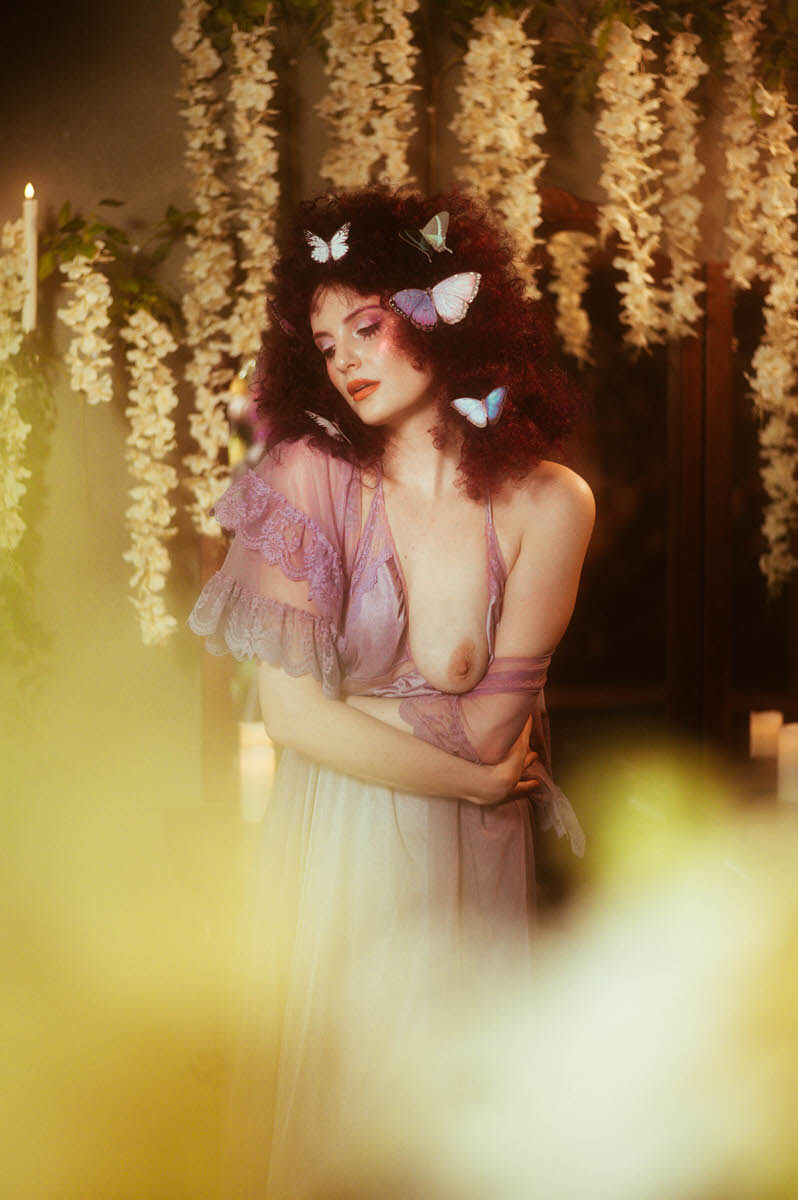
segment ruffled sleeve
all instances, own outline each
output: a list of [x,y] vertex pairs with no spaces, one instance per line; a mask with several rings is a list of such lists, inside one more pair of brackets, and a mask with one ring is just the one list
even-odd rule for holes
[[212,654],[232,653],[237,659],[256,658],[282,667],[290,675],[310,674],[321,683],[325,695],[334,699],[340,695],[341,669],[339,656],[340,626],[345,587],[342,560],[345,510],[353,468],[301,441],[280,446],[230,486],[212,510],[222,526],[235,534],[223,566],[204,587],[188,620],[190,628],[205,639]]

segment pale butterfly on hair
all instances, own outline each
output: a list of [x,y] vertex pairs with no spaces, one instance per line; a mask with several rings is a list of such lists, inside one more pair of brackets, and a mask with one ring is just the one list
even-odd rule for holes
[[312,260],[322,263],[342,258],[347,252],[349,248],[347,239],[350,231],[351,222],[347,222],[334,233],[329,243],[317,235],[306,229],[304,230],[305,238],[310,248]]
[[458,323],[464,318],[470,305],[477,293],[481,277],[479,273],[467,272],[450,276],[429,289],[407,289],[397,292],[388,299],[394,310],[412,321],[417,328],[428,331],[434,328],[439,319],[448,324]]
[[473,424],[484,429],[488,423],[492,424],[497,421],[501,413],[507,391],[506,386],[500,386],[491,390],[483,401],[475,398],[458,398],[452,401],[453,407]]
[[346,435],[335,422],[309,410],[305,410],[306,415],[311,418],[331,436],[338,440],[344,440],[351,443],[350,439]]
[[399,236],[404,240],[419,249],[432,261],[431,249],[438,253],[445,251],[452,253],[445,241],[449,222],[449,213],[444,211],[437,214],[420,230],[401,230]]

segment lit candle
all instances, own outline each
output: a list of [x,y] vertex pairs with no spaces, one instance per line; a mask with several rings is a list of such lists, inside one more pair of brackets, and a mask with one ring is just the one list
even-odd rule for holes
[[23,218],[25,265],[25,293],[22,316],[22,326],[25,333],[32,330],[36,327],[37,301],[38,250],[37,243],[37,223],[38,201],[35,197],[33,185],[29,182],[25,186],[23,206]]
[[798,804],[798,722],[784,724],[779,732],[777,757],[778,765],[778,800],[783,803]]
[[274,770],[274,748],[268,737],[262,721],[252,722],[239,722],[239,767],[241,815],[244,822],[259,822],[264,815],[273,780]]
[[749,715],[749,734],[750,756],[754,758],[776,758],[777,750],[779,734],[783,721],[782,713],[774,710],[767,711],[752,711]]

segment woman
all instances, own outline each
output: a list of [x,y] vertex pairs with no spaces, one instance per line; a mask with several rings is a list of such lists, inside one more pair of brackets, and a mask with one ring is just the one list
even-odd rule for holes
[[[506,235],[491,214],[460,192],[428,200],[416,194],[369,188],[304,204],[276,270],[273,304],[256,375],[256,398],[269,430],[266,454],[215,506],[216,517],[236,534],[224,566],[206,586],[189,621],[213,651],[258,658],[261,708],[268,733],[283,749],[268,809],[251,898],[250,964],[259,964],[244,1058],[252,1071],[238,1108],[252,1122],[241,1138],[252,1152],[251,1175],[240,1194],[300,1196],[308,1162],[357,1088],[356,1050],[368,1044],[373,1059],[392,1022],[410,1018],[436,955],[452,956],[468,937],[493,953],[528,938],[535,903],[531,806],[581,851],[581,829],[548,773],[548,730],[542,690],[548,662],[570,619],[594,515],[593,494],[579,475],[543,456],[558,448],[574,416],[576,398],[565,377],[546,363],[546,343],[536,306],[524,298]],[[402,943],[402,967],[363,974],[377,951]]]

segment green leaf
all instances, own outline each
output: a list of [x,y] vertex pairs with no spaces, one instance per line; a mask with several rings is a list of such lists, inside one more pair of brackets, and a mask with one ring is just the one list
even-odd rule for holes
[[58,219],[59,227],[63,227],[70,218],[72,210],[70,201],[66,201],[59,212]]
[[39,256],[38,269],[38,277],[41,281],[47,278],[54,272],[56,264],[55,256],[52,250],[47,250]]
[[104,198],[97,203],[101,206],[121,206],[125,204],[125,201],[120,200],[112,198]]
[[84,218],[76,217],[61,225],[61,228],[64,233],[69,233],[76,232],[84,228],[85,224]]
[[131,294],[138,294],[141,290],[141,286],[138,280],[134,279],[124,279],[119,281],[117,285],[121,291]]

